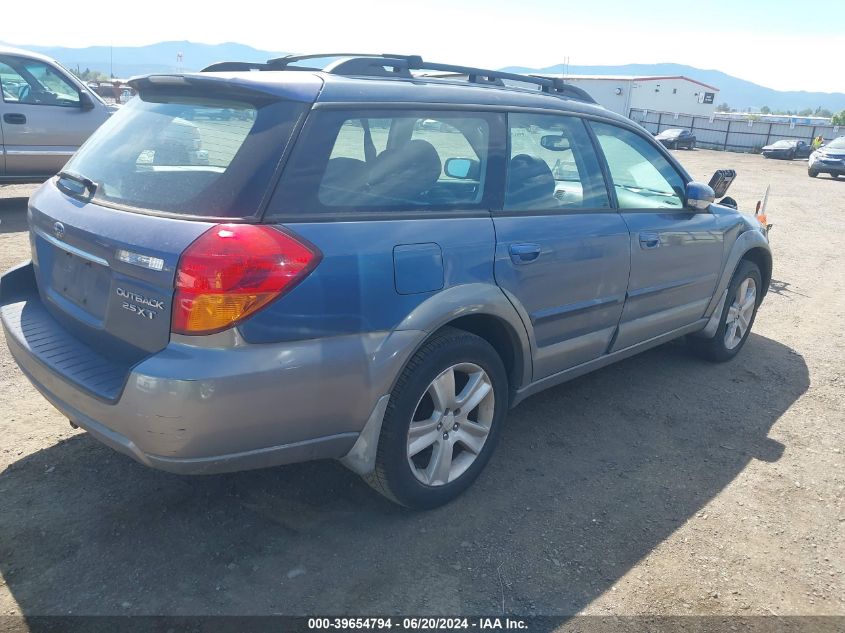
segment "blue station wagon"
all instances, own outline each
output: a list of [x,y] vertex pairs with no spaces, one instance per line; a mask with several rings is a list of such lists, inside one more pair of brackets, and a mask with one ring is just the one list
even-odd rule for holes
[[92,136],[58,175],[43,184],[28,204],[32,259],[5,274],[0,283],[0,314],[8,345],[21,369],[52,405],[95,438],[149,466],[184,474],[226,472],[324,458],[338,459],[389,498],[408,507],[427,508],[446,503],[467,488],[490,460],[509,409],[534,393],[678,337],[687,337],[690,350],[714,362],[732,359],[745,344],[771,277],[772,261],[765,226],[716,200],[716,191],[692,179],[670,153],[639,125],[599,107],[585,92],[562,81],[430,62],[415,56],[315,56],[284,57],[263,63],[223,62],[196,74],[149,75],[130,82],[139,93]]

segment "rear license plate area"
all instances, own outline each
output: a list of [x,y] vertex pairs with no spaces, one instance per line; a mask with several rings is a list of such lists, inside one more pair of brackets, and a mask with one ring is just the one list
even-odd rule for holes
[[92,315],[101,316],[104,312],[103,308],[108,295],[109,283],[108,269],[101,265],[82,258],[66,251],[57,251],[54,263],[53,274],[53,288],[59,295],[68,300]]

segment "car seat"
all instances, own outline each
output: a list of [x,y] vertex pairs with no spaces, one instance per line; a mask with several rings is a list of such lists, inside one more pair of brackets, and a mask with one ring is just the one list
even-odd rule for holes
[[551,170],[544,160],[525,154],[519,154],[511,158],[506,193],[506,206],[510,208],[537,209],[553,208],[559,206],[557,200],[554,196],[555,186],[555,180]]
[[412,140],[397,148],[387,149],[377,156],[370,169],[369,180],[369,194],[405,203],[420,203],[422,195],[436,184],[441,174],[442,166],[438,153],[432,144],[423,140]]
[[319,193],[319,198],[322,204],[329,206],[355,205],[360,199],[360,195],[366,191],[369,171],[364,161],[346,157],[340,157],[329,160],[320,184]]

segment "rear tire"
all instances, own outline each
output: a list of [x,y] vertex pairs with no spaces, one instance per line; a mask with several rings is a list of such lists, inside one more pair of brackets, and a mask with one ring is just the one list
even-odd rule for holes
[[808,169],[808,175],[812,178],[816,178],[819,174],[819,172],[811,169]]
[[497,444],[508,408],[508,379],[503,363],[495,349],[485,339],[455,328],[445,328],[421,347],[408,362],[392,391],[384,419],[377,449],[375,471],[364,478],[374,489],[396,503],[415,509],[429,509],[448,503],[467,489],[485,467]]
[[693,354],[712,362],[725,362],[735,357],[743,347],[751,331],[762,296],[763,287],[760,270],[755,263],[742,259],[728,287],[727,296],[718,327],[715,335],[710,339],[691,336],[686,339]]

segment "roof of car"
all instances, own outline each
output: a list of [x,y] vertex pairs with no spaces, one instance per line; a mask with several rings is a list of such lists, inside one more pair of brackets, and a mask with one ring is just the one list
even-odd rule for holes
[[496,108],[529,108],[570,112],[597,116],[631,125],[631,121],[596,104],[530,89],[474,84],[459,80],[426,77],[398,78],[363,77],[340,75],[317,71],[280,70],[256,72],[245,71],[227,72],[207,72],[184,75],[189,81],[198,80],[221,79],[270,93],[319,103],[350,104],[362,103],[388,106],[395,103]]
[[31,51],[8,46],[0,45],[0,55],[13,55],[25,57],[47,62],[56,63],[56,60],[48,56]]
[[[406,78],[381,78],[346,76],[323,73],[317,73],[325,83],[317,102],[360,102],[441,103],[451,105],[469,105],[535,108],[576,111],[606,116],[612,113],[600,106],[583,101],[524,88],[474,84],[458,79],[424,77]],[[366,86],[366,92],[362,92],[362,86]]]

